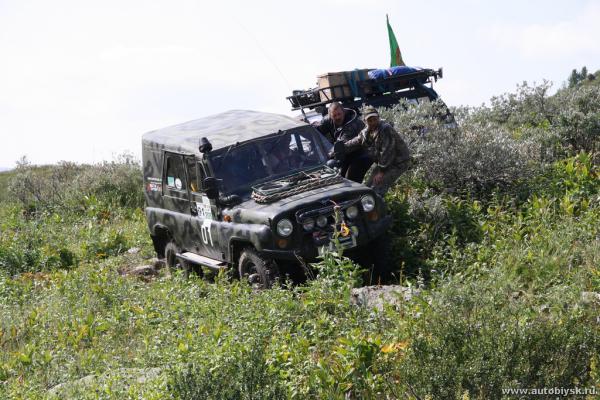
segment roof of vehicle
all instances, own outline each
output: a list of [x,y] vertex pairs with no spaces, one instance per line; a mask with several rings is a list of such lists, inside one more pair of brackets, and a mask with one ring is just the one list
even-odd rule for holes
[[306,123],[284,115],[247,110],[232,110],[149,132],[143,135],[143,145],[179,152],[198,153],[199,139],[205,136],[211,143],[214,150],[233,144],[272,134],[277,132],[307,125]]

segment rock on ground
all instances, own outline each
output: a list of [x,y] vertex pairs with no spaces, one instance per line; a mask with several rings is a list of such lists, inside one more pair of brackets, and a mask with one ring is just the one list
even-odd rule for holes
[[393,306],[397,306],[403,303],[411,300],[413,296],[419,294],[419,290],[414,288],[397,285],[389,285],[387,286],[369,286],[352,289],[351,296],[351,303],[359,306],[363,306],[382,310],[385,303]]
[[77,380],[61,383],[48,390],[48,395],[52,398],[56,397],[61,398],[71,397],[71,396],[96,386],[104,384],[112,378],[117,377],[120,385],[124,389],[133,384],[143,384],[151,380],[158,378],[162,372],[162,368],[121,368],[96,375],[88,375]]

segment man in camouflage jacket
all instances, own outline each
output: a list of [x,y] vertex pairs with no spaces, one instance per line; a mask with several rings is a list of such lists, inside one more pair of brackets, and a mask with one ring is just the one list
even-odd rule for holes
[[[334,102],[329,106],[328,115],[315,127],[333,144],[337,141],[347,142],[358,136],[365,124],[358,116],[355,110],[345,109],[340,102]],[[371,165],[372,160],[364,149],[359,147],[350,152],[349,150],[341,166],[341,175],[351,180],[358,182],[362,182],[365,174]]]
[[363,117],[367,124],[366,128],[363,129],[358,136],[345,143],[346,150],[351,151],[357,148],[366,148],[367,152],[374,162],[366,174],[363,183],[368,186],[374,189],[376,193],[383,197],[388,190],[396,181],[409,167],[409,151],[405,142],[393,127],[388,123],[380,120],[377,110],[373,107],[369,106],[363,111]]

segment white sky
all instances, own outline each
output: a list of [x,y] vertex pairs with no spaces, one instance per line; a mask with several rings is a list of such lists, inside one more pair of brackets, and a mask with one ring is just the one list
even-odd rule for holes
[[478,105],[503,92],[515,90],[517,82],[551,80],[559,87],[573,69],[586,65],[591,72],[600,68],[600,1],[411,1],[358,0],[250,1],[136,1],[0,0],[0,167],[10,167],[24,154],[36,165],[66,160],[81,162],[101,161],[127,150],[139,156],[143,132],[231,109],[252,109],[290,114],[289,104],[285,98],[292,90],[313,87],[318,74],[332,71],[387,67],[390,55],[384,16],[388,13],[406,64],[433,68],[444,67],[445,77],[434,86],[448,105]]

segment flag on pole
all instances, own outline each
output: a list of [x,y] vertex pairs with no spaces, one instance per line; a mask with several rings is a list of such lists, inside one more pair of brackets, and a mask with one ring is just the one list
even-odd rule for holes
[[388,16],[386,15],[387,27],[390,47],[390,51],[391,57],[390,67],[397,66],[404,66],[405,64],[402,58],[401,52],[394,33],[390,25]]

